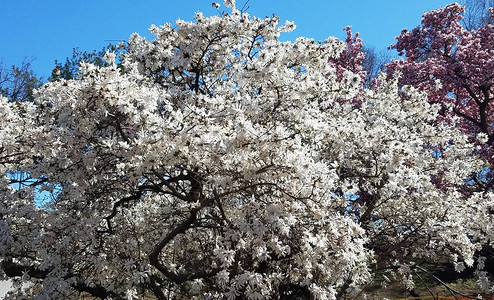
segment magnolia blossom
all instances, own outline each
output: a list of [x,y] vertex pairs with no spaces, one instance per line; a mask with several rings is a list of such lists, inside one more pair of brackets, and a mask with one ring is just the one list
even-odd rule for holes
[[[113,299],[155,297],[159,299],[275,299],[295,295],[323,299],[336,299],[345,294],[359,294],[365,285],[375,279],[376,269],[389,269],[392,276],[409,279],[415,263],[444,259],[470,265],[479,243],[486,240],[485,232],[492,197],[490,193],[462,194],[459,187],[470,171],[483,163],[471,155],[474,148],[452,122],[436,123],[439,107],[428,102],[426,95],[411,87],[398,89],[398,78],[382,79],[375,91],[362,88],[361,68],[346,63],[345,55],[360,47],[356,37],[343,42],[331,37],[322,43],[301,37],[292,42],[279,42],[280,33],[295,27],[290,23],[280,27],[278,17],[260,19],[238,11],[230,0],[231,13],[207,18],[198,12],[193,22],[177,21],[176,25],[151,26],[155,38],[151,42],[136,34],[132,35],[120,69],[109,52],[107,68],[82,63],[80,79],[53,81],[37,91],[35,103],[10,103],[1,99],[0,165],[3,172],[21,170],[30,174],[23,189],[15,188],[9,176],[0,179],[1,278],[16,277],[33,284],[26,290],[15,290],[11,297],[25,293],[41,299],[77,298],[84,294]],[[51,185],[59,191],[52,200],[36,205],[36,186]]]

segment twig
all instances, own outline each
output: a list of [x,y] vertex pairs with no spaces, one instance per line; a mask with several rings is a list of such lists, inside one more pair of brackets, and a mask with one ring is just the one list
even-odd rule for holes
[[244,4],[241,10],[239,11],[242,13],[247,12],[245,11],[251,7],[249,6],[246,8],[245,8],[248,3],[250,0],[247,0]]
[[436,276],[425,269],[419,266],[415,266],[424,272],[428,273],[430,275],[447,289],[453,296],[454,298],[458,300],[454,293],[455,293],[463,297],[470,298],[475,298],[477,297],[472,297],[462,293],[454,289],[449,286],[444,282]]
[[[426,288],[433,298],[433,299],[437,299],[436,298],[433,293],[430,289],[428,285],[427,284],[420,275],[421,274],[418,274],[413,268],[413,272],[418,276],[421,281],[426,287]],[[457,299],[454,295],[453,296]]]

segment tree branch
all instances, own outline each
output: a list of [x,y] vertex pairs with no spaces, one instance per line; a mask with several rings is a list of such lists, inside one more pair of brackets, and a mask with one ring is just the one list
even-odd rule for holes
[[202,271],[195,273],[178,274],[172,271],[166,266],[159,261],[159,255],[165,246],[177,235],[185,233],[197,219],[197,215],[200,210],[209,205],[214,201],[210,198],[206,198],[201,202],[200,206],[195,208],[190,211],[190,216],[184,220],[176,227],[167,234],[165,236],[154,248],[153,250],[148,256],[151,265],[153,265],[157,269],[170,280],[177,284],[180,284],[190,280],[214,276],[220,270],[216,268],[208,272]]
[[[8,277],[18,277],[23,276],[26,272],[31,278],[44,279],[50,274],[50,270],[40,270],[35,267],[31,266],[24,266],[20,264],[15,263],[11,260],[3,260],[1,264],[2,269]],[[81,281],[81,277],[76,274],[68,273],[63,279],[68,279],[74,277],[78,278],[77,282],[71,286],[78,291],[88,293],[95,297],[105,299],[110,297],[114,299],[123,299],[123,296],[121,294],[108,290],[104,287],[100,285],[94,284],[90,286],[86,284]]]

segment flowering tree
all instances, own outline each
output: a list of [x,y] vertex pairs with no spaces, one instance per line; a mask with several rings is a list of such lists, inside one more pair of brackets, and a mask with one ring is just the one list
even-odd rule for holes
[[[410,31],[405,30],[397,38],[397,42],[393,47],[397,49],[400,55],[406,53],[406,60],[395,61],[388,66],[388,74],[392,74],[398,70],[403,74],[400,80],[400,85],[412,85],[428,93],[430,101],[441,105],[443,118],[449,119],[455,116],[461,119],[461,128],[472,137],[471,141],[482,146],[481,155],[487,160],[489,168],[493,165],[492,144],[494,140],[493,122],[494,76],[494,26],[488,23],[477,30],[464,30],[461,24],[464,7],[455,3],[440,9],[426,13],[422,20],[422,25]],[[489,171],[474,176],[480,189],[485,190],[491,189],[493,174]],[[491,7],[490,12],[494,14]]]
[[[398,89],[397,78],[382,81],[375,90],[363,89],[361,68],[345,59],[360,43],[350,35],[346,43],[332,37],[321,43],[302,37],[293,42],[279,42],[280,33],[294,29],[292,22],[279,27],[277,17],[260,19],[241,12],[231,3],[232,12],[207,18],[198,12],[194,22],[177,21],[175,28],[169,24],[150,27],[156,37],[151,42],[136,34],[131,35],[121,68],[116,68],[112,52],[105,56],[108,66],[82,65],[80,78],[50,82],[38,90],[34,103],[10,103],[3,97],[0,109],[0,164],[3,172],[22,169],[30,173],[28,186],[17,190],[8,177],[0,179],[0,232],[1,276],[32,284],[26,288],[20,287],[13,293],[34,295],[41,299],[76,298],[85,293],[101,298],[132,299],[152,295],[159,299],[257,299],[299,297],[318,299],[336,299],[345,293],[357,293],[382,268],[409,281],[409,274],[420,261],[441,258],[469,264],[490,223],[484,222],[492,202],[490,193],[459,194],[457,187],[470,169],[480,166],[465,135],[450,123],[437,123],[439,105],[429,104],[425,95],[413,88]],[[56,187],[61,191],[41,206],[34,205],[36,188],[48,190]],[[464,222],[468,215],[475,221]]]

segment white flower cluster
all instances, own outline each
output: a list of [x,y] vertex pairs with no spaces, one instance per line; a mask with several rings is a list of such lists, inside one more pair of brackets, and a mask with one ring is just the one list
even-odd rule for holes
[[[481,164],[474,157],[465,136],[453,126],[434,123],[438,108],[427,103],[426,96],[412,89],[398,90],[396,82],[382,79],[377,90],[363,90],[360,77],[348,70],[339,81],[335,70],[327,61],[339,57],[346,45],[333,37],[320,44],[302,37],[293,42],[279,42],[280,32],[293,29],[293,23],[279,28],[277,18],[256,19],[235,9],[221,17],[205,17],[199,13],[193,22],[178,21],[174,28],[170,24],[150,29],[157,36],[151,42],[134,33],[120,69],[109,52],[104,58],[112,64],[105,68],[82,64],[80,79],[54,81],[38,90],[35,103],[10,103],[0,98],[0,166],[3,172],[22,169],[35,178],[61,186],[61,193],[42,208],[35,206],[33,196],[22,198],[21,191],[9,188],[10,178],[1,178],[0,216],[0,252],[3,277],[14,275],[16,269],[27,271],[35,283],[33,293],[68,299],[76,291],[106,297],[135,299],[153,293],[158,299],[166,294],[179,299],[202,299],[206,296],[253,299],[277,298],[295,291],[310,293],[314,299],[335,299],[343,293],[356,292],[372,278],[373,258],[381,255],[380,263],[396,266],[413,260],[446,257],[471,264],[474,253],[490,227],[491,194],[462,195],[457,187]],[[224,4],[234,8],[234,0]]]

